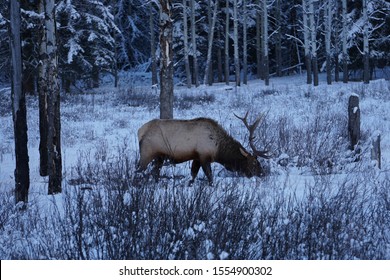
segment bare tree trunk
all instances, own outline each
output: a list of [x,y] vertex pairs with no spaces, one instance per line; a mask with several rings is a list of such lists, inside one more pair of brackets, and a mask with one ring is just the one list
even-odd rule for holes
[[243,84],[247,85],[247,76],[248,72],[247,57],[248,56],[247,51],[247,0],[243,0]]
[[234,56],[235,72],[235,76],[236,86],[240,86],[240,67],[239,54],[238,43],[239,45],[238,38],[238,5],[237,0],[233,0],[233,21],[234,25],[233,27],[234,51]]
[[[208,37],[209,39],[210,35],[210,31],[212,28],[212,0],[208,0],[207,3],[207,10],[208,28],[209,32]],[[207,67],[207,63],[205,69],[206,67],[210,68],[208,70],[207,84],[209,85],[212,85],[213,81],[213,68],[212,57],[211,55],[210,63]],[[213,49],[213,46],[210,48]],[[212,56],[212,51],[211,54]]]
[[310,34],[308,17],[308,13],[307,0],[302,0],[303,18],[304,43],[305,63],[307,75],[307,84],[311,84],[312,82],[312,73],[311,68],[312,70],[312,65],[310,43]]
[[27,129],[27,122],[25,98],[25,94],[22,88],[22,62],[21,39],[20,35],[21,29],[20,2],[18,1],[10,1],[10,45],[11,49],[12,75],[12,88],[11,92],[12,106],[12,112],[14,128],[15,153],[16,161],[16,165],[14,173],[15,177],[15,203],[23,202],[28,203],[28,192],[30,183],[29,170],[29,160],[27,142],[28,142]]
[[263,42],[262,47],[263,45],[263,61],[264,81],[266,86],[270,85],[269,84],[269,69],[268,40],[268,13],[267,0],[263,0],[263,10],[262,8],[263,14],[262,19],[263,25],[262,23],[263,29],[262,36]]
[[364,65],[363,80],[365,84],[368,84],[370,79],[369,60],[369,34],[368,25],[369,23],[367,11],[367,0],[362,0],[363,2],[363,11],[362,9],[363,15],[363,20],[364,24],[363,29],[363,63]]
[[173,54],[172,47],[173,35],[172,12],[172,0],[160,0],[161,11],[160,12],[160,38],[161,60],[160,83],[160,119],[169,119],[173,118]]
[[328,85],[332,84],[332,69],[331,60],[332,62],[331,56],[332,58],[331,51],[331,43],[332,23],[332,8],[333,0],[329,0],[327,1],[326,14],[326,30],[325,35],[326,55],[326,63],[327,83]]
[[48,105],[47,109],[48,121],[48,142],[47,140],[48,148],[48,171],[49,179],[48,194],[54,194],[62,192],[62,167],[61,144],[61,133],[60,110],[60,89],[58,75],[58,64],[56,38],[55,9],[55,5],[54,0],[45,0],[45,33],[46,39],[47,69],[46,79],[47,85],[47,97]]
[[348,20],[347,15],[347,0],[342,0],[342,43],[343,63],[343,83],[348,83],[348,66],[349,58],[347,48],[347,24]]
[[[197,88],[199,85],[199,80],[198,67],[197,54],[196,35],[196,24],[195,17],[196,13],[195,6],[195,0],[191,0],[191,32],[192,46],[193,64],[193,68],[194,82]],[[164,1],[168,1],[170,0],[166,0]]]
[[189,62],[188,53],[188,36],[187,7],[187,0],[183,0],[183,29],[184,57],[184,61],[186,74],[186,78],[187,88],[191,88],[191,74]]
[[[218,82],[222,82],[223,80],[223,75],[222,58],[222,52],[220,47],[218,47],[217,50],[217,55],[218,73]],[[217,34],[218,38],[218,42],[222,41],[221,40],[221,33],[218,29]]]
[[335,82],[339,82],[339,37],[340,21],[338,17],[340,12],[339,5],[339,1],[335,1],[335,9],[337,17],[335,17],[335,28],[336,32],[334,32],[334,37],[333,35],[334,41],[334,64],[335,78],[334,76]]
[[213,13],[212,20],[209,32],[208,41],[208,49],[207,56],[205,73],[204,80],[204,84],[209,83],[207,84],[212,85],[212,82],[210,78],[210,70],[212,61],[212,50],[214,34],[215,27],[217,15],[219,0],[216,0],[214,4],[214,8]]
[[317,52],[316,25],[314,19],[314,1],[317,1],[315,0],[309,0],[309,11],[310,21],[311,41],[311,49],[313,69],[313,82],[314,86],[318,86],[319,82],[318,77],[318,69]]
[[[114,83],[114,87],[117,88],[119,84],[119,79],[118,66],[118,62],[117,57],[118,59],[117,49],[115,45],[114,50],[114,54],[113,67]],[[117,36],[113,35],[114,38]]]
[[230,21],[229,2],[229,0],[226,0],[226,4],[225,11],[226,15],[225,22],[225,82],[228,86],[229,84],[230,69],[229,60],[229,40],[230,34],[229,36],[230,30],[229,21]]
[[283,76],[282,75],[282,36],[281,29],[282,23],[281,12],[281,8],[280,1],[282,0],[277,0],[276,3],[276,16],[275,14],[276,22],[276,26],[277,30],[276,37],[275,51],[276,61],[276,75],[279,77]]
[[[152,85],[156,85],[158,83],[157,74],[157,66],[156,51],[155,34],[154,29],[155,31],[154,19],[153,2],[151,1],[149,5],[150,14],[149,21],[150,34],[151,42],[151,61],[152,81]],[[187,55],[187,60],[188,58],[188,53]],[[183,0],[183,2],[185,1],[187,0]]]
[[100,70],[98,66],[97,65],[93,65],[92,68],[91,79],[92,77],[91,83],[92,81],[91,86],[93,88],[98,88],[99,86],[99,82]]
[[263,59],[262,54],[263,56],[262,49],[262,22],[261,17],[262,19],[260,6],[261,4],[261,0],[257,0],[256,5],[257,5],[256,12],[256,62],[257,68],[256,66],[257,72],[257,76],[259,79],[263,79],[263,68],[262,63]]
[[[40,161],[40,176],[48,176],[48,119],[47,110],[48,106],[47,87],[47,77],[46,79],[48,65],[47,61],[47,57],[46,32],[42,32],[42,36],[40,46],[40,59],[38,83],[39,105],[39,123],[40,141],[39,145]],[[39,12],[44,15],[45,12],[45,7],[44,0],[41,0],[39,4]]]

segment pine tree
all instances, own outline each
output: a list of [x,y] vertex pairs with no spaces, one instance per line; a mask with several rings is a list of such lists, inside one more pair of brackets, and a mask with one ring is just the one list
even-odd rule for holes
[[73,83],[82,77],[90,87],[98,87],[100,74],[101,72],[115,73],[116,61],[116,45],[115,34],[121,33],[114,21],[114,17],[109,9],[99,0],[61,0],[58,4],[58,21],[59,55],[62,80],[66,83]]

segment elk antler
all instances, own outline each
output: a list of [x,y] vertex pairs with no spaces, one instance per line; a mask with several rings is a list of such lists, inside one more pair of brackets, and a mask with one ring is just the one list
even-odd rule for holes
[[234,113],[233,113],[235,117],[236,117],[242,121],[249,132],[249,144],[252,150],[254,155],[269,159],[271,157],[268,155],[268,151],[258,151],[255,146],[253,142],[256,136],[254,136],[254,133],[259,124],[263,117],[263,115],[261,115],[255,120],[253,124],[249,124],[247,120],[248,115],[249,111],[247,111],[244,117],[240,117]]

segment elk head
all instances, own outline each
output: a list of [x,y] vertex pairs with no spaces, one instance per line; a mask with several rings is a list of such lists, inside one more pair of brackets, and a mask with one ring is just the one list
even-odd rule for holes
[[249,136],[248,138],[250,147],[251,147],[253,154],[251,154],[240,148],[241,154],[247,158],[247,166],[244,167],[244,172],[247,177],[258,176],[264,176],[264,172],[262,167],[260,163],[257,158],[258,157],[269,159],[270,157],[267,151],[261,151],[257,150],[254,143],[255,137],[254,133],[256,129],[259,125],[264,115],[259,116],[252,124],[249,124],[247,119],[249,111],[247,111],[244,117],[239,117],[238,115],[234,114],[237,118],[241,120],[249,132]]

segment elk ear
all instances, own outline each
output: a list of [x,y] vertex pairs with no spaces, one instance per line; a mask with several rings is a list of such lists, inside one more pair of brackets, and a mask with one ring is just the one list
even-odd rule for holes
[[240,147],[239,149],[242,155],[247,158],[248,157],[248,153],[242,148]]

